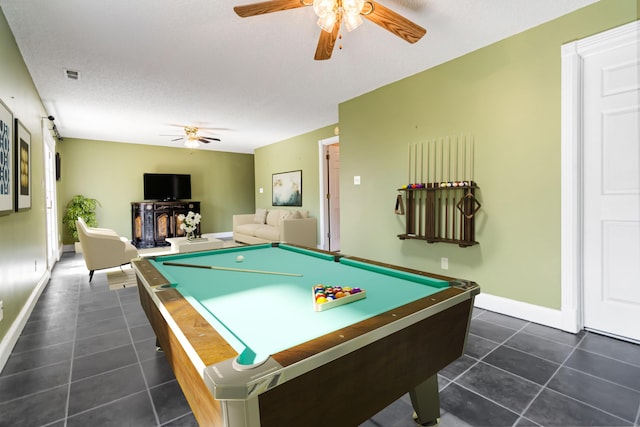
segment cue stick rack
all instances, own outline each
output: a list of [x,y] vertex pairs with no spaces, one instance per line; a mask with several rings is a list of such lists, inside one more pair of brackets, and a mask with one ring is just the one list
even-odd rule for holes
[[[475,216],[481,205],[475,195],[477,185],[474,179],[474,139],[470,136],[454,136],[439,138],[419,143],[410,143],[408,149],[408,183],[399,189],[406,199],[406,209],[402,209],[406,216],[406,232],[397,236],[402,240],[411,239],[425,240],[429,243],[440,242],[458,244],[461,248],[479,244],[475,239]],[[396,206],[396,213],[401,214],[398,210],[398,200]]]

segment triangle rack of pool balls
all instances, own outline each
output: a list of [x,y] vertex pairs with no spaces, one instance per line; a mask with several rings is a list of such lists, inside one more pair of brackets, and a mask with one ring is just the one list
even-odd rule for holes
[[362,299],[366,297],[366,291],[357,287],[349,287],[331,286],[320,284],[312,286],[312,293],[315,311],[323,311]]

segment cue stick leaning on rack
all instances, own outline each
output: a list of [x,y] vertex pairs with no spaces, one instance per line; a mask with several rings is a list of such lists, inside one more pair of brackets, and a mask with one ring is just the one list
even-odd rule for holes
[[258,270],[243,269],[227,267],[212,266],[198,265],[179,263],[169,262],[163,262],[163,265],[184,267],[197,268],[219,270],[241,272],[276,275],[291,276],[302,277],[303,274],[278,272]]

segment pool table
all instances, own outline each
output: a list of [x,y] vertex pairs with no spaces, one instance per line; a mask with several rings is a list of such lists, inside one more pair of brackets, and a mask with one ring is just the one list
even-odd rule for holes
[[[476,283],[380,263],[354,257],[286,244],[265,244],[138,259],[132,262],[137,277],[141,304],[200,426],[254,427],[310,426],[355,427],[409,391],[418,423],[429,423],[439,417],[437,372],[463,354],[475,295],[480,291]],[[320,311],[314,310],[313,286],[318,284],[360,288],[366,292],[365,298]]]

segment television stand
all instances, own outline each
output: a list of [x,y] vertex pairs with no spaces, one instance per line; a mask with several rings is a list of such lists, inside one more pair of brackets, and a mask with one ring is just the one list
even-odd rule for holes
[[[166,238],[184,237],[186,233],[180,227],[181,222],[177,219],[180,214],[187,215],[190,210],[196,213],[200,213],[200,201],[145,201],[143,202],[131,202],[132,222],[132,242],[138,248],[150,248],[160,246],[170,246]],[[200,224],[195,232],[200,235]]]

